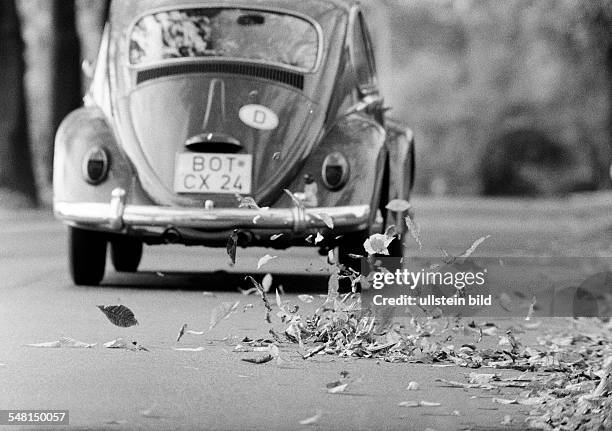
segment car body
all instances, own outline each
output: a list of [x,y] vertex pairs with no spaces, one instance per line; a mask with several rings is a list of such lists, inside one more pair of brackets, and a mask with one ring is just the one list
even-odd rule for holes
[[[339,246],[342,261],[349,252],[358,252],[368,235],[379,232],[402,214],[386,214],[385,205],[392,198],[408,200],[414,177],[414,141],[410,130],[387,118],[378,87],[372,47],[359,3],[345,0],[174,1],[164,0],[113,1],[85,104],[69,115],[61,125],[56,136],[54,170],[54,211],[70,228],[70,266],[75,284],[97,284],[102,280],[108,243],[116,270],[136,271],[144,244],[176,243],[225,247],[233,237],[238,246],[286,247],[315,245],[325,252]],[[321,233],[325,239],[314,244],[311,236]]]

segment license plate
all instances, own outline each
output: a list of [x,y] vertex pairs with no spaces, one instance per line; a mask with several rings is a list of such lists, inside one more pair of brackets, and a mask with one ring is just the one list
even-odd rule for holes
[[251,192],[252,161],[252,156],[243,154],[199,153],[177,153],[175,161],[175,169],[174,192],[179,193],[208,193],[247,194]]

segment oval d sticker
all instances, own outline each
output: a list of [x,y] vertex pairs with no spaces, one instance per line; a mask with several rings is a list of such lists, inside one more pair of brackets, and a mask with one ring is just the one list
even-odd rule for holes
[[242,122],[250,127],[261,130],[272,130],[278,127],[279,121],[278,116],[271,110],[265,106],[254,104],[248,104],[239,109],[239,116]]

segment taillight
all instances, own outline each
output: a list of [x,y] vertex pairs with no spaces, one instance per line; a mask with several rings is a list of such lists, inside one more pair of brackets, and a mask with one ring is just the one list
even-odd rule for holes
[[345,185],[349,176],[349,165],[347,160],[344,155],[338,152],[334,152],[326,156],[323,162],[322,169],[322,179],[324,184],[328,189],[333,190],[339,189]]
[[108,174],[109,166],[109,158],[105,149],[101,147],[95,147],[88,151],[83,162],[83,175],[85,180],[89,183],[95,185],[99,184],[105,180]]

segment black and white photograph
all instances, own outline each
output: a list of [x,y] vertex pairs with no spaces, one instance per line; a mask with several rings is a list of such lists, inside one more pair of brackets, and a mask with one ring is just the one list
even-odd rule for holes
[[612,431],[612,0],[0,0],[0,429],[142,430]]

